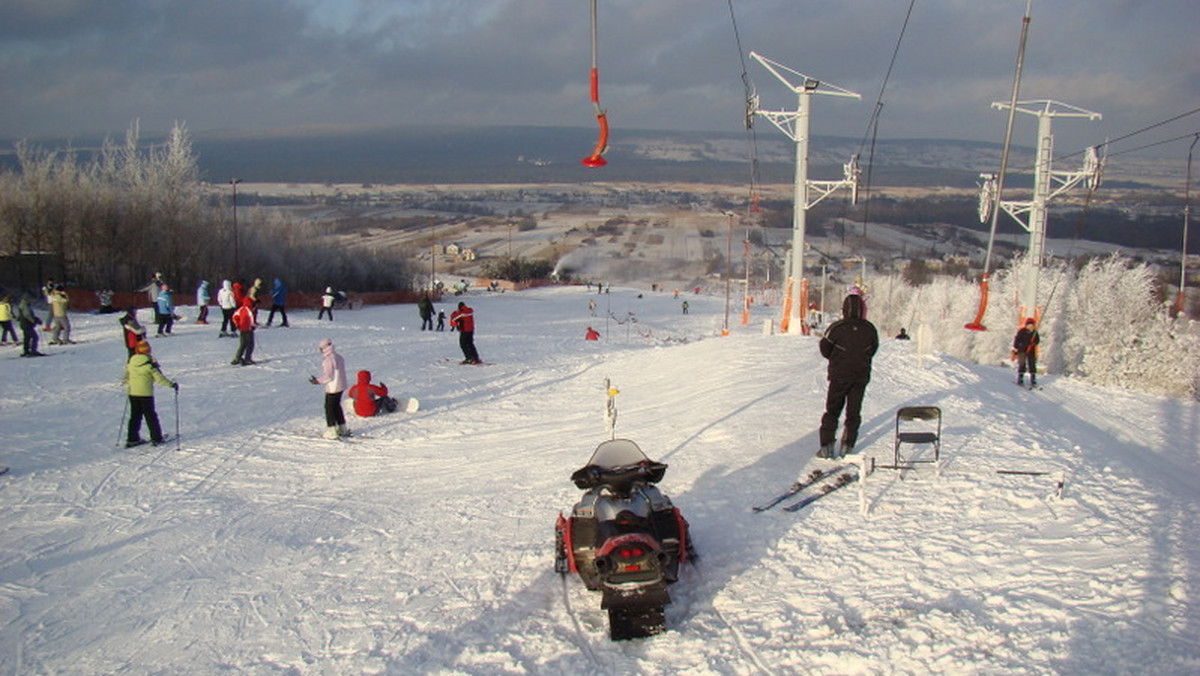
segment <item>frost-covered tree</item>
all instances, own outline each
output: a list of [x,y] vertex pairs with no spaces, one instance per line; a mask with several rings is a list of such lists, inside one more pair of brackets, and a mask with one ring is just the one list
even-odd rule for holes
[[[1200,393],[1200,330],[1185,318],[1172,319],[1156,293],[1152,269],[1119,256],[1093,260],[1077,271],[1064,262],[1055,262],[1040,269],[1038,296],[1045,308],[1039,330],[1042,338],[1040,366],[1050,372],[1064,374],[1101,385],[1122,387],[1174,396],[1197,397]],[[962,279],[941,277],[926,285],[913,287],[899,274],[877,280],[870,290],[869,317],[885,335],[893,335],[902,326],[924,341],[923,347],[965,360],[987,364],[1007,364],[1013,338],[1019,323],[1018,291],[1029,270],[1027,261],[1019,258],[992,276],[983,332],[964,329],[964,324],[978,312],[979,287]]]

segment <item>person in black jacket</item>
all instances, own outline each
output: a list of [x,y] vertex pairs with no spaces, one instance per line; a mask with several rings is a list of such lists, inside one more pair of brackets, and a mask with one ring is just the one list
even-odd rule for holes
[[1019,330],[1014,337],[1012,357],[1017,360],[1018,372],[1017,384],[1023,385],[1025,372],[1029,372],[1031,386],[1036,386],[1037,357],[1040,338],[1036,326],[1036,321],[1031,318],[1026,320],[1024,327]]
[[[819,432],[820,448],[818,457],[831,458],[843,456],[853,451],[861,422],[861,409],[867,385],[870,380],[872,359],[878,348],[879,343],[877,330],[872,323],[865,319],[865,309],[862,297],[853,293],[846,297],[843,304],[843,318],[831,324],[826,330],[819,343],[820,352],[828,361],[827,377],[829,382],[825,412],[822,418]],[[834,445],[838,424],[844,407],[846,413],[840,451],[835,451]]]

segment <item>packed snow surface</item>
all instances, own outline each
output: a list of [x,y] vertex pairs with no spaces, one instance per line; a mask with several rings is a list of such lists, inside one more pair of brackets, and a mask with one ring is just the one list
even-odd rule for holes
[[[1088,386],[1049,374],[1038,392],[1016,387],[1012,370],[917,353],[917,344],[883,338],[865,405],[860,451],[891,465],[897,408],[932,404],[943,409],[941,464],[911,471],[882,469],[800,511],[751,511],[812,468],[825,389],[825,365],[813,336],[770,334],[763,325],[777,309],[756,307],[747,327],[731,312],[731,335],[722,338],[725,298],[688,294],[689,315],[672,294],[563,287],[445,299],[439,309],[464,299],[476,309],[481,366],[461,366],[456,333],[421,332],[415,305],[338,311],[332,324],[294,308],[290,327],[259,330],[255,367],[230,366],[236,340],[217,338],[218,326],[181,322],[172,337],[150,340],[166,374],[181,383],[179,394],[158,387],[157,405],[165,429],[183,436],[161,447],[119,448],[125,399],[119,380],[125,355],[116,316],[73,316],[75,346],[45,346],[48,357],[24,359],[10,346],[0,363],[0,463],[13,468],[0,481],[0,672],[7,674],[187,673],[398,674],[1192,674],[1200,672],[1200,443],[1198,403]],[[599,596],[553,571],[553,523],[581,494],[568,479],[605,438],[606,378],[618,389],[616,433],[670,466],[661,486],[689,520],[700,558],[671,589],[667,633],[645,640],[610,642]],[[322,391],[306,381],[320,367],[319,338],[332,337],[351,373],[368,369],[397,395],[420,397],[419,412],[349,421],[357,436],[347,443],[322,440]],[[604,334],[598,343],[582,339],[589,324]]]

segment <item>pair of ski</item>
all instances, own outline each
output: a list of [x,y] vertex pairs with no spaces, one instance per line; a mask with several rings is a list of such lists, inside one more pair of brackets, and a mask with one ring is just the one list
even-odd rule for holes
[[795,483],[784,492],[761,505],[753,507],[753,513],[764,512],[810,489],[815,489],[796,501],[783,507],[783,511],[795,512],[813,503],[825,496],[858,480],[858,474],[847,471],[854,465],[844,464],[828,469],[815,469],[804,479]]

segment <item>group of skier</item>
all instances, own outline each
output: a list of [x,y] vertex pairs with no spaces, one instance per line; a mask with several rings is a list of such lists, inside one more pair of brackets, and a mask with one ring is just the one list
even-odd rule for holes
[[[461,364],[478,364],[482,363],[474,342],[475,323],[474,318],[474,310],[464,302],[459,302],[456,309],[450,316],[451,331],[457,331],[459,335],[459,345],[464,357]],[[418,303],[418,313],[421,319],[421,331],[434,330],[433,321],[435,309],[431,298],[425,294]],[[438,310],[437,315],[438,321],[436,331],[444,331],[445,319],[445,312]]]

